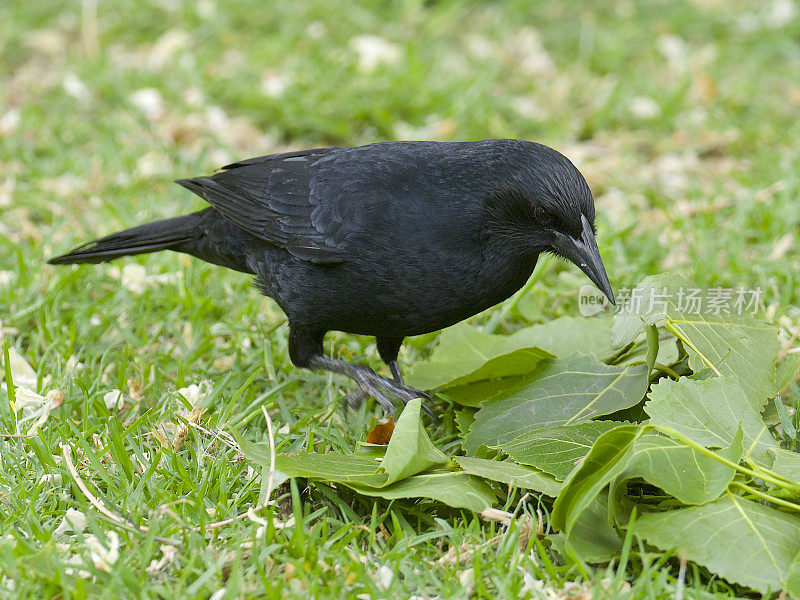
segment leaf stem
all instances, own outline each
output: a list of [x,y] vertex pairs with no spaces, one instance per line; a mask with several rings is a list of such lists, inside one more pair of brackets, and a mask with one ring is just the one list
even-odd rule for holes
[[709,367],[717,376],[721,376],[721,373],[704,354],[697,349],[691,341],[677,328],[673,324],[670,320],[666,319],[664,325],[666,329],[672,333],[685,344],[691,348]]
[[731,484],[741,488],[751,494],[775,504],[800,512],[800,505],[779,498],[760,491],[741,482],[733,480]]
[[779,480],[791,485],[792,489],[796,489],[800,494],[800,487],[798,487],[796,481],[785,477],[777,473],[759,466],[748,459],[744,460],[752,470],[756,473],[758,478],[768,480],[767,477],[771,478],[775,480]]
[[679,374],[668,366],[656,361],[653,365],[655,369],[662,372],[676,380],[680,378]]
[[761,479],[777,486],[791,491],[797,495],[800,495],[800,489],[797,485],[787,481],[783,481],[783,478],[763,468],[759,468],[758,472],[734,462],[714,452],[695,442],[674,429],[663,425],[654,425],[653,427],[660,430],[697,451],[735,469],[736,470],[752,477]]

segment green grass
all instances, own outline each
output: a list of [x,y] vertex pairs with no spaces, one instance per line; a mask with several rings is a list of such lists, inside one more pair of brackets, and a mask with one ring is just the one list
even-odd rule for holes
[[[206,524],[243,513],[264,500],[265,481],[218,435],[235,428],[250,440],[267,440],[260,405],[267,407],[278,429],[279,451],[353,449],[381,414],[370,404],[343,423],[339,407],[347,381],[293,368],[287,356],[284,317],[274,303],[258,295],[246,277],[169,253],[74,269],[46,267],[45,258],[91,238],[150,219],[190,212],[202,204],[171,180],[212,171],[228,161],[287,148],[356,144],[401,137],[444,139],[528,138],[552,145],[575,160],[597,198],[599,242],[614,288],[632,287],[646,274],[672,270],[709,286],[763,288],[768,318],[790,333],[798,326],[798,154],[800,150],[800,19],[781,22],[780,3],[718,2],[408,2],[334,3],[319,0],[222,3],[214,0],[99,3],[96,40],[78,2],[11,2],[0,4],[0,333],[36,370],[38,391],[62,390],[65,399],[32,439],[0,439],[0,598],[150,597],[173,598],[242,597],[463,596],[492,597],[518,597],[524,586],[535,597],[547,597],[532,580],[567,596],[568,581],[585,582],[587,590],[631,597],[666,598],[675,594],[679,560],[658,561],[634,541],[625,566],[592,567],[564,558],[514,527],[506,533],[477,517],[430,503],[375,501],[321,485],[279,488],[273,518],[295,524],[257,534],[259,523],[246,519],[205,534]],[[554,263],[499,328],[576,313],[577,288],[586,282],[577,269]],[[87,514],[87,532],[101,539],[118,532],[120,558],[105,571],[94,565],[84,536],[54,532],[70,507]],[[150,529],[143,535],[112,524],[87,502],[62,459],[61,443],[68,446],[83,480],[112,511]],[[158,441],[173,440],[189,409],[175,390],[208,380],[213,390],[200,404],[207,409],[177,450]],[[332,333],[330,352],[380,368],[372,339]],[[392,45],[393,60],[362,70],[353,38],[376,34]],[[737,593],[689,564],[684,598]],[[548,504],[513,491],[503,508],[536,517],[538,507],[547,526]],[[442,404],[443,418],[429,433],[443,450],[456,451],[455,424]],[[161,100],[150,117],[136,106],[135,91],[155,87]],[[408,342],[401,355],[406,364],[427,354],[432,335]],[[180,539],[173,562],[146,570],[162,556],[157,536]],[[119,283],[135,275],[129,265],[141,265],[150,279],[141,291]],[[127,397],[123,410],[107,409],[103,396],[119,388]],[[6,392],[0,392],[2,430],[14,429]],[[474,555],[453,565],[439,560],[453,547]],[[383,565],[395,574],[387,591],[379,585]]]

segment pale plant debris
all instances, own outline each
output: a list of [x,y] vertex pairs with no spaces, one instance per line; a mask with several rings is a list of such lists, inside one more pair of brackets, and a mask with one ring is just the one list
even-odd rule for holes
[[84,579],[92,578],[92,573],[87,570],[90,564],[98,571],[111,572],[113,566],[120,557],[120,548],[121,544],[119,536],[114,530],[105,531],[106,543],[100,542],[96,535],[84,533],[80,539],[83,547],[77,552],[72,552],[72,544],[59,544],[58,549],[62,555],[62,561],[64,565],[69,565],[65,569],[65,573]]
[[62,82],[62,86],[66,94],[79,101],[85,102],[91,99],[91,92],[88,87],[78,76],[69,72],[64,75]]
[[385,564],[380,566],[377,572],[374,576],[376,583],[381,590],[388,590],[394,580],[395,572]]
[[44,473],[39,479],[39,483],[51,483],[57,487],[61,486],[63,482],[63,476],[59,473]]
[[127,290],[136,295],[142,295],[148,287],[163,285],[168,285],[179,284],[183,278],[183,272],[179,271],[171,273],[160,273],[148,274],[145,266],[137,263],[129,263],[124,265],[121,269],[115,266],[108,267],[107,272],[109,276],[120,281],[121,285]]
[[286,73],[281,72],[274,69],[269,69],[262,74],[260,89],[263,94],[267,97],[275,99],[280,98],[285,93],[292,83],[291,77]]
[[[554,587],[545,581],[534,577],[528,572],[519,567],[522,572],[523,584],[518,597],[522,599],[529,598],[540,600],[591,600],[596,597],[594,586],[589,582],[565,581],[562,587],[558,588]],[[608,578],[603,578],[600,583],[600,587],[606,592],[612,591],[612,581]],[[630,591],[630,584],[624,582],[618,592],[623,595]]]
[[[10,108],[0,116],[0,138],[11,136],[17,129],[21,121],[21,111],[17,108]],[[0,206],[2,206],[3,202],[0,202]]]
[[361,71],[367,73],[374,71],[377,67],[384,64],[391,65],[398,63],[402,57],[402,52],[400,47],[381,36],[372,34],[362,34],[352,38],[349,43],[350,48],[356,52],[358,59],[358,66]]
[[86,515],[82,511],[69,507],[66,512],[66,513],[58,527],[53,531],[53,535],[58,536],[67,532],[71,532],[77,534],[84,532],[88,523]]
[[458,579],[460,585],[467,597],[472,595],[476,587],[475,580],[475,575],[474,568],[471,567],[458,572]]
[[494,508],[486,508],[481,512],[481,516],[484,520],[501,523],[501,524],[506,526],[510,525],[513,517],[512,513]]
[[[157,426],[153,427],[152,432],[154,436],[163,447],[171,447],[175,452],[179,450],[185,441],[191,427],[196,427],[202,431],[210,433],[215,436],[223,434],[215,434],[198,425],[207,409],[201,409],[200,405],[204,399],[212,390],[212,385],[210,381],[204,380],[197,384],[191,384],[175,392],[180,395],[190,404],[191,408],[187,410],[182,404],[174,413],[178,420],[163,421]],[[229,436],[223,440],[230,444]]]
[[782,258],[795,246],[798,234],[791,232],[785,234],[774,243],[772,250],[768,256],[768,260],[778,260]]
[[90,556],[95,568],[101,571],[110,572],[113,565],[119,558],[120,541],[119,536],[115,531],[111,530],[106,533],[108,543],[107,547],[99,541],[95,535],[87,533],[84,537],[84,541],[87,547],[90,551]]
[[119,389],[114,389],[105,393],[103,397],[104,404],[108,410],[115,411],[121,411],[126,402],[126,398]]
[[161,553],[161,558],[152,560],[146,569],[146,572],[152,577],[156,576],[166,571],[177,561],[179,556],[178,549],[174,546],[166,544],[161,544],[159,548]]
[[662,112],[659,104],[652,98],[645,96],[636,96],[631,99],[629,103],[629,110],[631,115],[637,119],[646,120],[651,120],[659,118]]
[[506,49],[518,63],[523,73],[529,76],[549,76],[555,72],[555,66],[552,58],[544,46],[539,30],[530,26],[525,26],[518,29],[515,34],[508,41]]
[[[63,391],[57,388],[50,389],[43,395],[36,392],[38,380],[38,374],[23,356],[11,345],[9,351],[9,364],[12,380],[15,390],[15,402],[11,404],[11,409],[18,414],[16,421],[16,430],[13,435],[20,436],[33,436],[47,421],[53,411],[59,408],[64,401],[65,395]],[[51,379],[49,375],[42,378],[42,387],[48,386]],[[2,385],[3,390],[8,391],[8,386],[5,380]]]
[[148,66],[155,70],[160,70],[164,68],[172,62],[174,58],[189,48],[191,41],[191,37],[186,31],[179,29],[170,29],[160,36],[153,45],[148,58]]
[[506,527],[506,531],[496,535],[480,544],[466,543],[459,546],[451,546],[436,562],[441,565],[446,566],[468,565],[472,563],[476,553],[481,554],[497,548],[511,531],[510,526],[512,522],[516,521],[518,536],[517,540],[519,549],[524,549],[533,534],[540,538],[544,533],[542,516],[541,512],[537,511],[538,518],[535,524],[529,515],[525,514],[520,518],[515,519],[513,513],[492,508],[487,508],[480,514],[483,519],[492,522],[497,522]]
[[129,101],[144,114],[147,119],[151,121],[157,121],[163,118],[167,111],[164,100],[160,92],[154,88],[142,88],[132,93],[129,97]]
[[[37,385],[38,377],[36,372],[33,368],[14,346],[9,346],[8,350],[12,380],[15,387],[27,387],[35,390]],[[0,355],[0,361],[5,367],[4,359]],[[6,386],[4,383],[4,390]]]

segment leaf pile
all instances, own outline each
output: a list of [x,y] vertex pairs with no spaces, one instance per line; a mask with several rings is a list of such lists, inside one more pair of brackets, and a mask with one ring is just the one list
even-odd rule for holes
[[[387,498],[430,498],[454,507],[477,511],[500,503],[511,487],[532,490],[553,499],[549,540],[562,555],[573,555],[590,562],[604,562],[619,556],[626,534],[637,536],[649,550],[678,553],[726,579],[765,594],[783,589],[800,598],[800,454],[778,442],[797,435],[797,414],[791,417],[778,396],[800,369],[796,353],[778,361],[780,350],[776,329],[745,314],[689,312],[675,301],[682,289],[697,288],[692,283],[670,275],[647,277],[633,293],[668,299],[636,314],[621,313],[611,320],[562,318],[506,336],[484,334],[464,323],[444,331],[429,361],[415,365],[408,375],[408,384],[434,391],[460,405],[456,418],[464,455],[448,456],[435,447],[421,422],[419,400],[406,405],[386,448],[370,446],[356,453],[317,453],[279,454],[275,467],[285,475],[347,487],[363,495]],[[244,454],[261,465],[269,464],[268,454],[261,446],[241,440]],[[780,439],[763,416],[772,397],[782,432]]]

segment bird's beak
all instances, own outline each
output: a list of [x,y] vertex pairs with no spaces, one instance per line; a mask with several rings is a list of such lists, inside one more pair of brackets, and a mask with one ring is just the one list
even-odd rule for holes
[[555,247],[559,253],[579,267],[608,299],[615,306],[615,301],[612,289],[597,246],[591,226],[586,217],[582,215],[582,222],[583,228],[579,238],[575,238],[556,232]]

